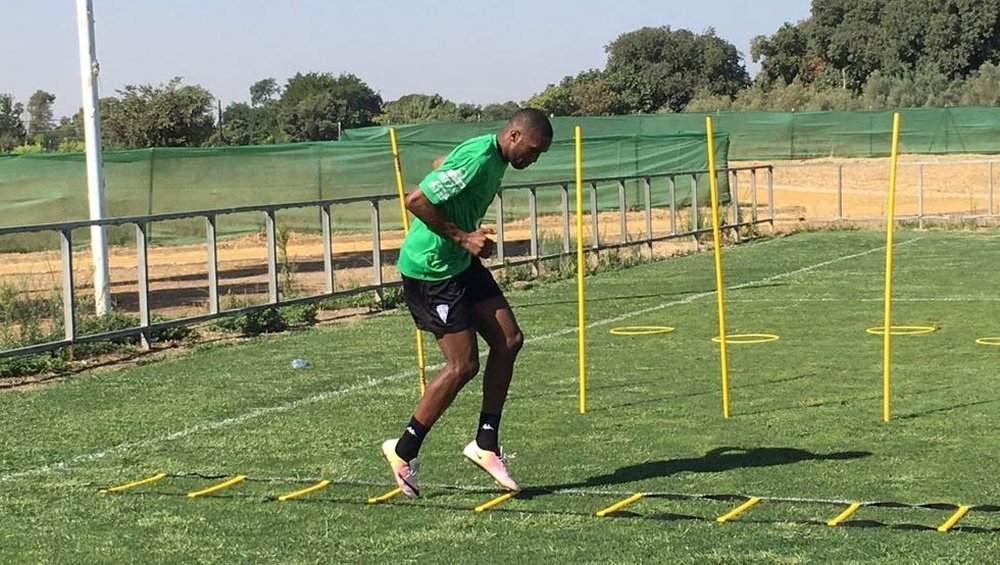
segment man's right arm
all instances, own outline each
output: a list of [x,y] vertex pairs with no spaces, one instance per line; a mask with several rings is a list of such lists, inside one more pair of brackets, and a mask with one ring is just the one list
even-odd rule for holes
[[432,231],[466,249],[470,254],[485,258],[492,255],[495,243],[486,236],[494,232],[489,228],[480,228],[473,232],[466,232],[449,219],[440,207],[432,203],[420,189],[416,189],[408,194],[405,199],[406,208],[427,225]]

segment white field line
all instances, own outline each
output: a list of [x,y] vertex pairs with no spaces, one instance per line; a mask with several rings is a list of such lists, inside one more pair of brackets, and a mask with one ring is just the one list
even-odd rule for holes
[[[416,370],[412,369],[388,376],[366,380],[341,389],[323,392],[294,401],[278,405],[258,408],[237,416],[189,427],[173,432],[134,442],[126,442],[101,450],[23,470],[7,472],[0,476],[0,483],[28,476],[54,471],[64,470],[74,466],[99,460],[114,454],[143,448],[201,433],[238,425],[270,415],[289,412],[298,408],[417,375]],[[763,278],[758,280],[726,287],[729,290],[737,290],[808,272],[841,262],[871,254],[886,249],[882,246],[861,252],[843,256],[798,269]],[[684,298],[589,323],[586,328],[598,327],[619,322],[629,318],[660,310],[671,306],[688,304],[702,298],[714,295],[714,290],[690,295]],[[569,327],[557,331],[529,338],[528,343],[547,340],[578,332],[576,327]],[[919,241],[919,237],[897,244],[904,245]],[[439,364],[426,369],[432,370],[442,366]],[[484,351],[481,356],[485,356],[488,352]]]
[[[726,299],[726,303],[772,303],[793,304],[817,302],[876,302],[881,303],[885,300],[882,297],[862,298],[816,297],[812,298],[786,299],[772,298]],[[893,302],[993,302],[1000,301],[1000,297],[930,297],[922,298],[918,297],[906,298],[901,298],[893,297]]]

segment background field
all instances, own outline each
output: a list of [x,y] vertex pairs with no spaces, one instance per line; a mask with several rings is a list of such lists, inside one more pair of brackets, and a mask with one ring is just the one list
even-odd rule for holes
[[[894,338],[894,421],[881,422],[881,339],[863,332],[881,320],[882,234],[862,231],[815,231],[726,249],[730,332],[776,332],[780,342],[730,347],[733,419],[721,419],[711,254],[694,254],[589,278],[589,410],[577,414],[573,281],[565,281],[516,291],[510,296],[528,338],[501,431],[506,450],[517,452],[512,468],[528,492],[480,516],[470,509],[493,496],[489,481],[461,461],[460,450],[472,435],[478,408],[478,380],[468,387],[430,436],[422,453],[424,499],[367,506],[364,499],[387,490],[391,484],[377,451],[381,439],[397,435],[416,399],[411,322],[401,311],[235,345],[205,346],[177,360],[87,375],[49,386],[0,394],[0,426],[4,431],[0,495],[0,562],[423,561],[479,562],[487,556],[508,560],[645,562],[822,561],[963,562],[985,559],[1000,552],[1000,534],[866,529],[803,524],[832,518],[844,505],[766,501],[727,525],[712,520],[738,504],[734,501],[647,499],[629,507],[635,517],[598,519],[592,513],[633,491],[844,500],[996,504],[1000,497],[992,468],[1000,443],[995,378],[998,349],[974,344],[976,337],[998,335],[996,281],[1000,273],[1000,231],[898,233],[896,324],[930,324],[940,329],[932,335]],[[947,510],[863,508],[851,520],[936,527],[952,513]],[[218,481],[191,475],[224,476],[247,474],[253,479],[204,499],[186,500],[182,494]],[[97,489],[159,472],[181,475],[122,495],[98,495]],[[674,325],[672,335],[612,337],[609,327],[635,324]],[[325,478],[337,483],[300,501],[274,502],[273,497]],[[1000,513],[974,512],[959,524],[987,531],[1000,527]],[[298,355],[310,359],[311,368],[295,372],[288,363]],[[665,512],[692,517],[675,521],[646,519]]]

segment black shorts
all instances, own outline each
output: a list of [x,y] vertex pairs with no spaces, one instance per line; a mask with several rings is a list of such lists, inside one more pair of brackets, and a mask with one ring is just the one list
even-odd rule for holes
[[462,331],[474,327],[473,306],[488,299],[503,295],[491,272],[484,266],[478,258],[473,257],[469,268],[453,277],[440,281],[424,281],[403,276],[403,296],[417,327],[422,330],[430,332],[438,336]]

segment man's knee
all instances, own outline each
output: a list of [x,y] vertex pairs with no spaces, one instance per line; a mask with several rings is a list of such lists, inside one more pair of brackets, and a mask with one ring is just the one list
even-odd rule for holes
[[494,349],[499,349],[504,353],[514,356],[516,356],[523,346],[524,342],[524,335],[520,330],[504,335],[503,342],[497,345],[499,346],[494,346]]
[[448,377],[463,385],[472,379],[478,374],[480,367],[479,362],[477,358],[455,361],[448,362],[445,367],[445,371]]

